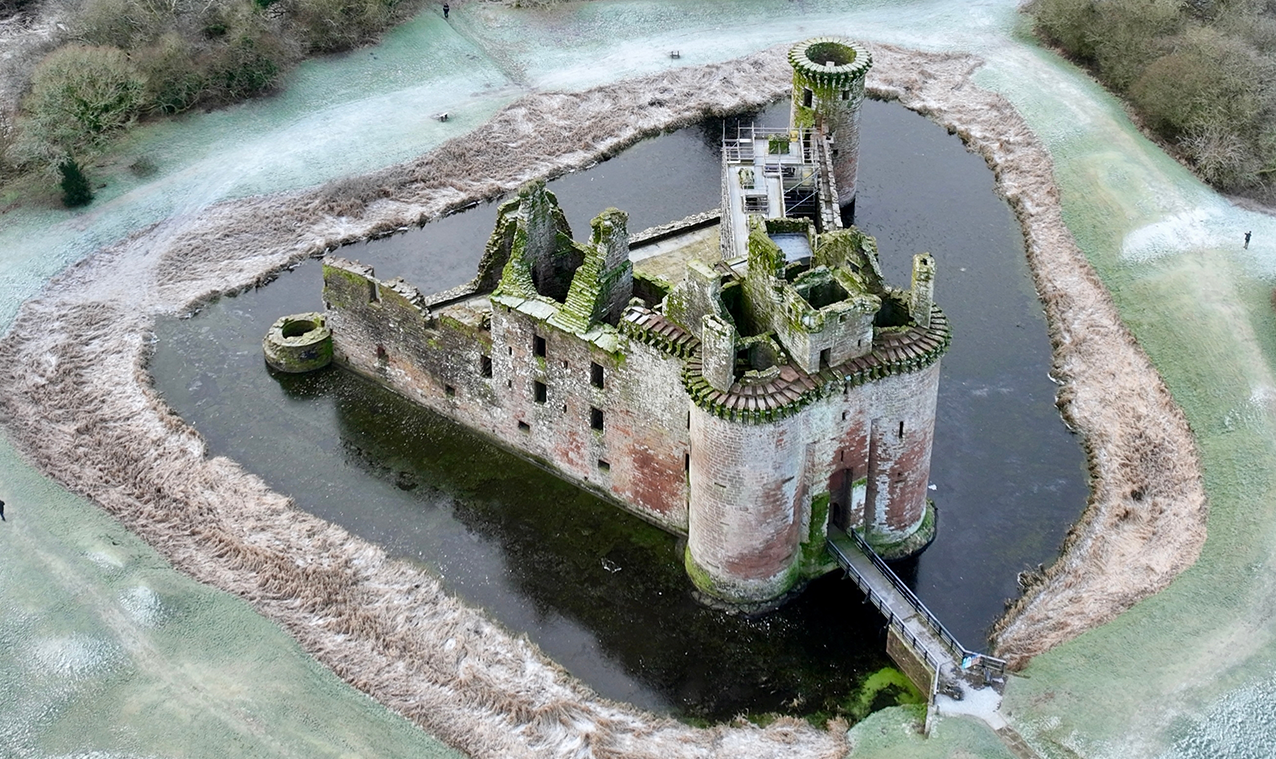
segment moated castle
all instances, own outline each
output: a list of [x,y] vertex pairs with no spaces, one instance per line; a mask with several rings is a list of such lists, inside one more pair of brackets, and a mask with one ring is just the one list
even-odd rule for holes
[[[824,547],[829,525],[859,532],[886,558],[901,558],[925,548],[935,532],[934,509],[926,500],[941,355],[950,343],[947,318],[932,301],[935,267],[929,254],[914,256],[911,289],[897,289],[883,281],[874,240],[842,222],[841,209],[855,200],[859,113],[871,57],[864,47],[841,38],[817,38],[796,45],[788,55],[794,71],[793,105],[788,129],[739,128],[723,144],[719,261],[690,261],[679,284],[634,273],[626,213],[610,208],[594,219],[588,242],[575,242],[553,194],[536,182],[502,205],[476,277],[465,286],[428,296],[402,279],[379,281],[370,267],[330,255],[324,262],[325,314],[284,317],[266,340],[268,362],[290,372],[321,365],[327,357],[499,442],[503,446],[675,533],[686,534],[685,569],[703,595],[738,608],[763,609],[781,602],[801,582],[835,568]],[[637,260],[644,246],[679,233],[679,225],[631,243]]]

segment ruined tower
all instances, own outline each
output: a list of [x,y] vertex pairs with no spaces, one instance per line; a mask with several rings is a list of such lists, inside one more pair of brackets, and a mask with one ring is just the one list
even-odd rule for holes
[[872,63],[871,54],[862,44],[838,37],[819,37],[799,43],[790,50],[788,57],[794,71],[791,122],[796,127],[822,130],[829,141],[838,205],[849,206],[855,200],[859,142],[860,113],[865,91],[865,78]]
[[324,260],[325,323],[331,327],[334,361],[394,389],[671,532],[687,534],[684,565],[700,596],[737,608],[758,610],[777,605],[802,583],[837,567],[825,548],[830,531],[855,531],[889,560],[924,549],[935,532],[934,507],[926,500],[941,355],[950,343],[947,318],[934,302],[935,260],[926,254],[915,257],[910,290],[884,281],[874,239],[841,223],[840,204],[854,198],[859,108],[870,58],[862,46],[836,38],[817,38],[793,47],[795,95],[791,124],[781,130],[742,125],[724,140],[718,261],[689,260],[679,283],[635,270],[632,261],[659,257],[658,250],[713,218],[705,213],[631,240],[624,212],[609,208],[592,221],[589,241],[576,242],[556,199],[543,183],[532,183],[502,205],[476,277],[466,285],[428,296],[401,280],[378,281],[369,267],[334,257]]

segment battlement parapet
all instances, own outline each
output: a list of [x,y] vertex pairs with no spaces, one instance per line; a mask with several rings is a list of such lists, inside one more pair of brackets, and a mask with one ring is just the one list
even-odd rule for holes
[[702,364],[698,356],[690,357],[683,369],[683,384],[693,403],[705,411],[720,418],[748,424],[763,424],[794,415],[813,402],[832,393],[894,375],[917,372],[939,361],[951,342],[951,330],[946,316],[938,306],[932,306],[930,325],[880,330],[874,338],[872,351],[837,366],[809,374],[792,365],[782,366],[773,378],[764,383],[749,382],[747,378],[738,379],[727,391],[717,390],[703,377]]
[[788,53],[788,59],[796,75],[821,88],[830,90],[849,87],[858,80],[863,81],[872,64],[871,53],[862,44],[840,37],[827,36],[809,39],[794,46]]

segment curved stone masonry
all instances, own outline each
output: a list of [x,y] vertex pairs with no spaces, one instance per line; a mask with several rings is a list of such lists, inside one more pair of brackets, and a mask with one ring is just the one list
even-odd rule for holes
[[310,312],[282,317],[275,321],[263,341],[263,350],[266,362],[273,369],[287,373],[303,373],[318,370],[329,365],[333,358],[332,334],[322,314]]
[[656,312],[643,306],[630,305],[618,325],[621,332],[631,338],[660,349],[669,354],[687,359],[683,372],[684,387],[698,407],[721,418],[750,423],[765,423],[792,415],[813,401],[843,387],[853,387],[890,375],[917,371],[938,361],[951,342],[951,331],[946,315],[938,306],[932,306],[930,327],[915,326],[897,330],[880,330],[875,334],[872,352],[814,374],[808,374],[791,365],[782,366],[777,377],[763,384],[744,384],[737,380],[727,392],[714,389],[704,377],[698,352],[701,341]]
[[[856,80],[863,80],[872,64],[872,55],[863,44],[839,37],[825,36],[807,40],[789,50],[788,59],[797,76],[803,77],[819,87],[831,89],[848,86]],[[845,61],[848,51],[850,59]],[[821,57],[821,53],[825,53],[828,57]]]

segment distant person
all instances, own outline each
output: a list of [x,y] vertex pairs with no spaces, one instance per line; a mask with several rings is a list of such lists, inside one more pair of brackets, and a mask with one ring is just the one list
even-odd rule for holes
[[1247,231],[1244,236],[1244,248],[1247,249],[1251,241],[1252,231]]
[[4,517],[4,501],[0,499],[0,521],[7,521]]
[[448,3],[444,2],[442,5],[442,9],[445,20],[449,18],[450,7]]

